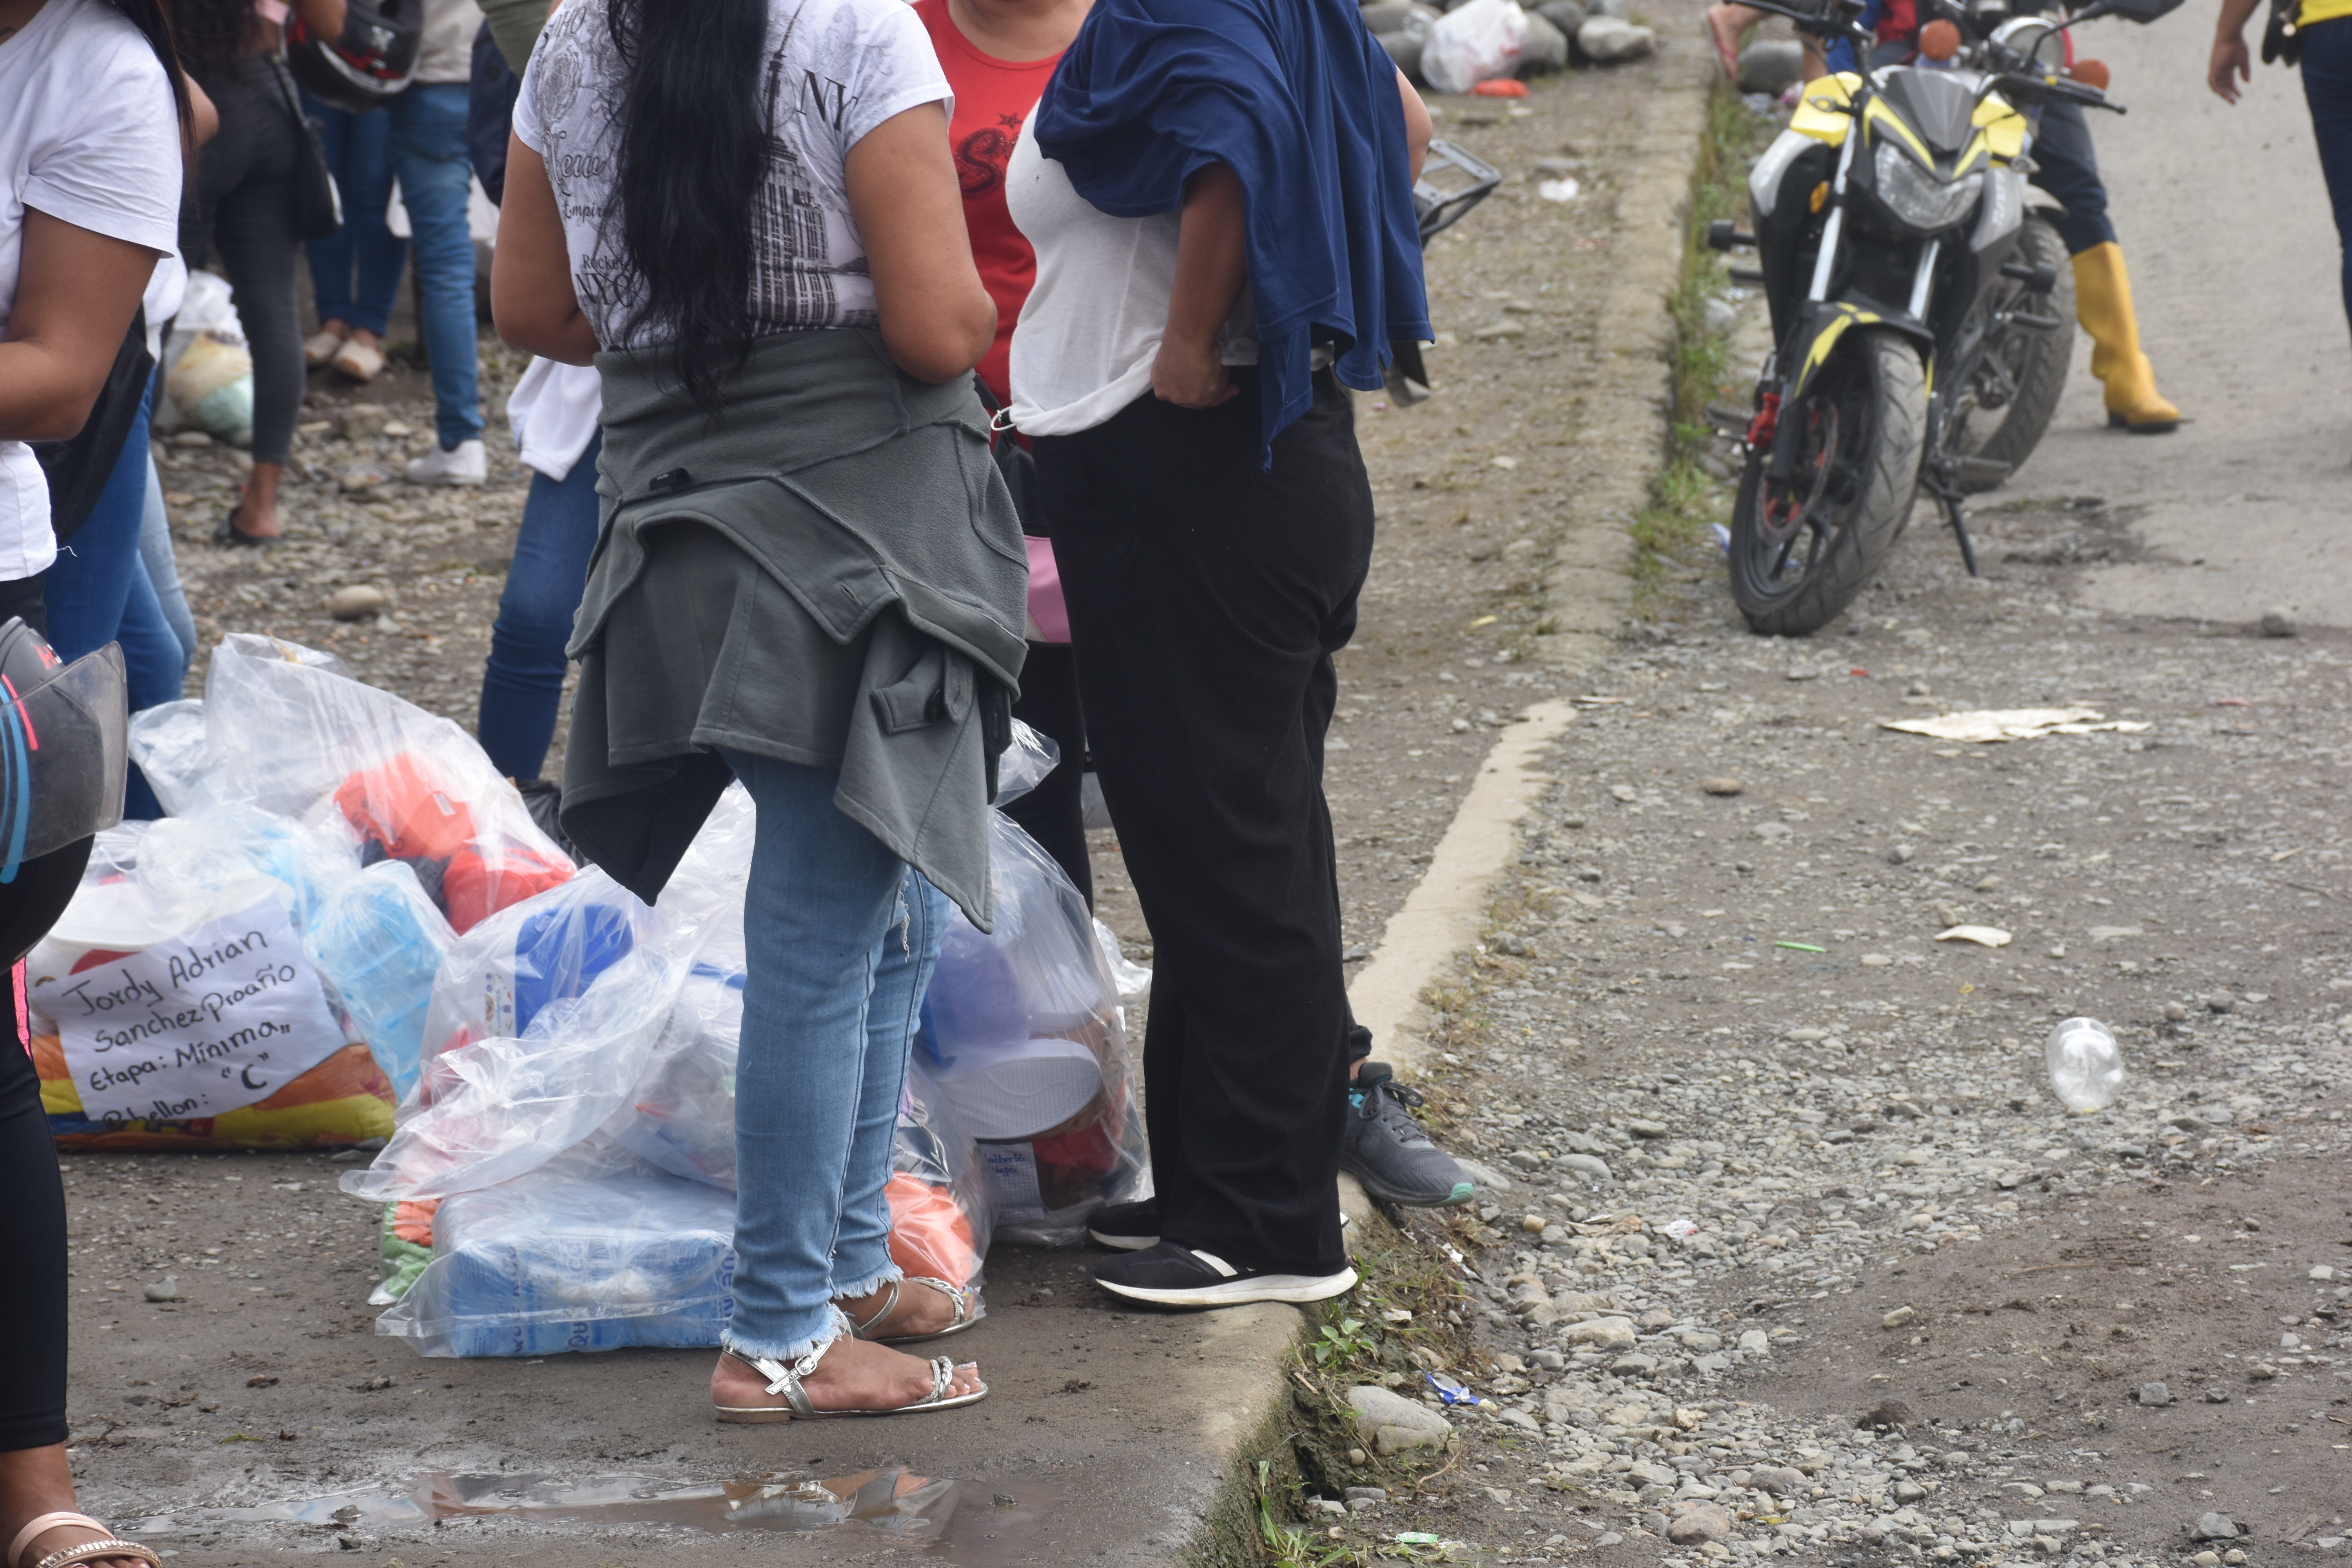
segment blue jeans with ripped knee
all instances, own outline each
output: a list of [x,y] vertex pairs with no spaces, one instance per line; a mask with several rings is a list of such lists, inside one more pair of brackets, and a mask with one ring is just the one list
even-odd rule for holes
[[747,976],[737,1079],[738,1209],[733,1313],[724,1342],[738,1353],[793,1361],[836,1334],[845,1324],[834,1300],[864,1295],[901,1276],[888,1251],[890,1219],[886,1191],[911,1041],[949,914],[949,900],[832,802],[838,773],[728,749],[721,754],[754,799],[758,823],[744,908]]

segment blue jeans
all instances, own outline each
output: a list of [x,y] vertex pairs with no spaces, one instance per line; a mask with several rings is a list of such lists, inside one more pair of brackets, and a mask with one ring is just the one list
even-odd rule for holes
[[[46,577],[45,589],[50,643],[68,663],[113,642],[121,642],[125,661],[130,709],[135,711],[180,697],[186,666],[178,638],[167,625],[142,559],[141,540],[149,467],[149,401],[144,400],[105,488],[89,519],[68,539]],[[126,816],[144,819],[163,815],[151,789],[134,767],[126,801]]]
[[163,617],[182,648],[182,677],[198,649],[198,636],[176,567],[176,557],[157,470],[152,458],[148,456],[139,552]]
[[439,446],[446,451],[480,436],[483,426],[479,409],[475,260],[467,218],[471,174],[467,138],[468,89],[466,83],[415,84],[391,100],[389,109],[393,163],[410,220],[420,292],[423,334],[430,363]]
[[902,1276],[888,1252],[887,1178],[911,1041],[948,916],[947,899],[834,805],[837,773],[730,750],[720,753],[756,802],[757,826],[744,911],[748,960],[737,1083],[738,1210],[732,1318],[724,1342],[738,1353],[790,1361],[807,1353],[846,1326],[833,1300],[864,1295]]
[[599,502],[595,489],[600,432],[561,482],[534,473],[523,510],[516,548],[503,587],[481,690],[477,730],[482,744],[500,773],[522,783],[539,779],[556,723],[567,667],[565,653],[599,529]]
[[385,331],[407,256],[407,241],[392,234],[385,221],[393,180],[390,117],[380,111],[354,114],[320,102],[306,93],[301,96],[305,111],[320,122],[326,165],[339,184],[345,221],[336,234],[307,245],[319,321],[339,321],[382,336]]
[[2338,17],[2303,29],[2300,66],[2318,153],[2343,253],[2341,288],[2347,316],[2352,316],[2352,17]]

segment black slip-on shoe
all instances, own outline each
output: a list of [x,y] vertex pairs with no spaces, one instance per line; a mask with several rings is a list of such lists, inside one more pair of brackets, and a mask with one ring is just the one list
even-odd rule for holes
[[1213,1254],[1162,1241],[1150,1248],[1103,1260],[1091,1270],[1097,1283],[1119,1297],[1165,1307],[1207,1309],[1267,1301],[1307,1303],[1339,1296],[1358,1284],[1358,1274],[1350,1266],[1333,1273],[1300,1274],[1239,1268]]
[[1106,1205],[1097,1210],[1087,1221],[1089,1237],[1100,1246],[1122,1251],[1139,1251],[1159,1245],[1160,1215],[1157,1198]]
[[1447,1206],[1469,1202],[1475,1194],[1475,1184],[1457,1163],[1433,1143],[1410,1110],[1423,1102],[1418,1091],[1397,1082],[1386,1064],[1367,1061],[1348,1089],[1349,1110],[1343,1131],[1341,1165],[1377,1200],[1409,1206]]

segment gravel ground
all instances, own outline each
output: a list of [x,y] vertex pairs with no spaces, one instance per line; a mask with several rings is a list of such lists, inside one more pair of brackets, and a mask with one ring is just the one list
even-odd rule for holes
[[[2331,635],[2266,639],[2243,627],[2116,620],[2069,604],[2069,562],[2123,548],[2119,521],[2093,508],[1985,515],[1986,579],[1968,581],[1941,531],[1921,527],[1838,634],[1798,644],[1748,637],[1716,573],[1591,679],[1486,942],[1456,975],[1428,1082],[1447,1141],[1504,1175],[1456,1237],[1474,1249],[1468,1304],[1477,1347],[1454,1371],[1482,1394],[1465,1461],[1395,1516],[1508,1557],[1674,1564],[1768,1552],[1853,1563],[2073,1556],[2117,1563],[2272,1562],[2346,1549],[2352,1401],[2352,1243],[2343,1103],[2352,1068],[2352,944],[2346,924],[2347,640]],[[2129,1073],[2110,1109],[2071,1116],[2048,1088],[2041,1047],[2054,1019],[2077,1013],[2112,1026]],[[2078,702],[2147,729],[1970,745],[1882,730],[1882,720]],[[1962,922],[2013,932],[2000,949],[1936,939]]]

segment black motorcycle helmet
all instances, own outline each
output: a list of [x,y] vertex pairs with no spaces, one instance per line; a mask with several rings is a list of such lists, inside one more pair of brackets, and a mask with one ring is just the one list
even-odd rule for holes
[[341,36],[330,41],[313,34],[297,12],[289,16],[283,30],[285,56],[296,81],[314,98],[349,112],[361,112],[380,108],[409,85],[416,67],[422,35],[422,0],[349,0]]

